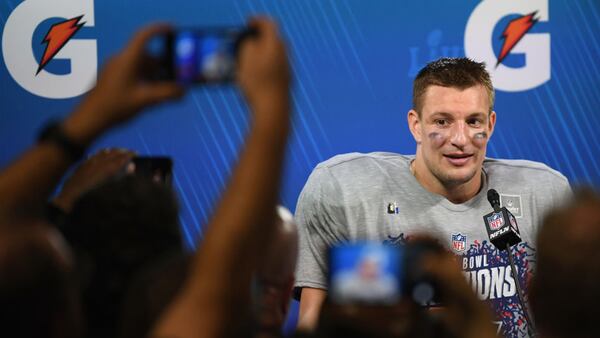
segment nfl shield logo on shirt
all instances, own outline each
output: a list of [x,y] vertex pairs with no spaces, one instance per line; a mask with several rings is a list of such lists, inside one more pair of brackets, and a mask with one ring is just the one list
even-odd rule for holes
[[466,236],[460,233],[451,235],[453,248],[456,251],[464,251],[466,248]]

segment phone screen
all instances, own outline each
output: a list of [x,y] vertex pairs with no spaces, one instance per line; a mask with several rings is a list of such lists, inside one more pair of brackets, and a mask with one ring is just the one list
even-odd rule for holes
[[147,45],[147,50],[153,60],[155,65],[152,78],[174,80],[183,84],[202,83],[223,83],[232,81],[235,76],[237,46],[241,38],[247,35],[245,30],[238,28],[213,28],[211,29],[179,29],[154,39]]
[[334,303],[341,304],[357,303],[370,304],[381,304],[390,305],[398,302],[401,296],[404,282],[402,260],[402,250],[397,247],[388,246],[377,243],[356,243],[332,247],[329,252],[329,296]]

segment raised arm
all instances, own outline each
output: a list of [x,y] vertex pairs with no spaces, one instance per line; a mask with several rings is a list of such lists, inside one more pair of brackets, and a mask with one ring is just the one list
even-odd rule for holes
[[[174,83],[145,83],[141,81],[144,47],[150,37],[166,29],[164,26],[151,26],[137,33],[126,48],[110,60],[101,74],[96,87],[84,99],[80,106],[57,126],[59,131],[67,141],[77,148],[84,149],[103,132],[133,117],[144,107],[177,97],[183,94],[182,88]],[[34,145],[0,173],[0,224],[4,224],[17,217],[40,215],[51,192],[61,177],[76,158],[57,142],[46,140]]]
[[239,56],[238,80],[252,112],[252,124],[237,166],[207,229],[204,239],[196,255],[190,276],[185,286],[157,324],[152,335],[156,337],[177,337],[181,338],[204,337],[238,337],[248,313],[251,275],[264,248],[262,244],[270,238],[274,225],[272,221],[274,215],[289,126],[289,72],[285,49],[279,37],[274,23],[267,19],[255,19],[249,24],[258,30],[258,35],[242,43]]

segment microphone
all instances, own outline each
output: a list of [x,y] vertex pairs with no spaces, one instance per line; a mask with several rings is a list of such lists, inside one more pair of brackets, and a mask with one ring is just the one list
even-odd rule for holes
[[494,188],[487,191],[487,199],[495,211],[483,216],[484,221],[491,243],[500,250],[506,250],[509,260],[513,277],[516,283],[517,293],[519,301],[523,310],[524,315],[528,323],[527,328],[530,337],[536,337],[536,332],[535,325],[524,298],[525,298],[521,287],[516,268],[514,264],[514,259],[511,251],[511,247],[516,244],[521,242],[521,238],[515,217],[506,207],[500,207],[500,197],[498,193]]
[[493,208],[495,212],[499,212],[500,206],[500,197],[498,192],[494,189],[490,189],[487,193],[487,198],[489,202]]
[[515,217],[506,207],[500,207],[500,198],[498,192],[494,189],[490,189],[487,194],[487,198],[494,210],[494,211],[483,216],[484,221],[490,240],[494,246],[501,250],[506,250],[511,246],[521,242],[521,237]]

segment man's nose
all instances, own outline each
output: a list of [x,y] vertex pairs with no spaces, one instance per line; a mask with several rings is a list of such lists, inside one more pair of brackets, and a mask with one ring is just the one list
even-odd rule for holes
[[459,122],[455,123],[451,130],[450,140],[453,145],[461,149],[467,144],[469,136],[468,135],[469,132],[467,124],[459,120]]

